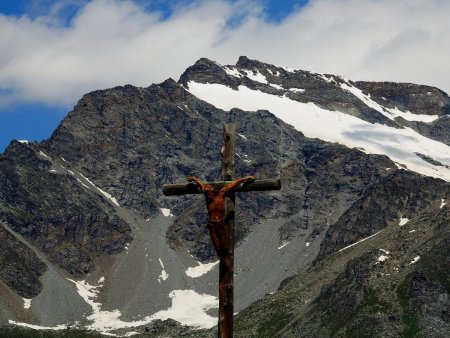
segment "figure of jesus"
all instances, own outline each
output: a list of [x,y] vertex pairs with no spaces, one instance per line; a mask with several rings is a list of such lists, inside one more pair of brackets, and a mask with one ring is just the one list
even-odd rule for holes
[[254,176],[249,176],[235,180],[220,189],[216,189],[210,184],[205,184],[195,177],[190,176],[186,179],[190,182],[195,182],[201,189],[205,197],[208,213],[209,214],[208,227],[212,242],[220,259],[226,258],[227,240],[228,235],[225,223],[225,194],[241,184],[246,182],[250,182],[256,179]]

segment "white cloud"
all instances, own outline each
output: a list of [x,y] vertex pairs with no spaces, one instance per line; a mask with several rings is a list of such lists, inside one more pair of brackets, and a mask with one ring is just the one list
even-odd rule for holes
[[[105,0],[93,0],[80,9],[68,26],[55,24],[59,10],[53,10],[50,15],[33,18],[0,16],[0,106],[15,101],[37,101],[49,104],[73,105],[82,94],[91,90],[126,84],[146,86],[170,77],[177,79],[184,69],[203,56],[216,60],[223,64],[235,63],[239,55],[294,68],[339,74],[352,79],[400,81],[434,85],[450,93],[450,78],[447,64],[450,57],[450,26],[447,21],[450,14],[450,2],[441,0],[313,0],[305,7],[299,8],[279,24],[266,21],[257,1],[243,0],[231,3],[223,0],[197,1],[177,8],[169,18],[163,20],[158,13],[150,13],[131,1]],[[226,24],[237,16],[244,18],[237,27]]]

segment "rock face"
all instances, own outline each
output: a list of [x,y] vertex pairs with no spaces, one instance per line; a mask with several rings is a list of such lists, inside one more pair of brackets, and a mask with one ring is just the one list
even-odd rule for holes
[[350,244],[355,242],[362,237],[367,237],[391,225],[398,226],[402,223],[400,219],[422,219],[428,223],[433,222],[430,214],[430,209],[434,209],[441,196],[448,196],[450,192],[450,185],[445,183],[424,177],[418,177],[408,172],[400,170],[384,178],[375,184],[367,187],[363,195],[345,213],[333,226],[328,232],[326,237],[321,245],[321,251],[318,257],[323,257]]
[[[128,85],[85,94],[48,140],[35,144],[13,141],[0,157],[0,279],[19,296],[32,299],[36,325],[57,325],[85,318],[87,327],[102,330],[94,318],[97,312],[114,317],[119,331],[108,329],[106,333],[124,333],[132,325],[123,321],[139,319],[169,308],[171,292],[188,289],[199,294],[212,294],[214,277],[206,273],[197,281],[185,271],[198,263],[217,260],[205,225],[207,216],[202,196],[163,197],[161,186],[166,183],[184,182],[190,174],[207,181],[218,180],[220,172],[220,148],[223,123],[234,122],[238,124],[236,176],[281,177],[282,191],[237,194],[237,251],[243,262],[236,262],[237,286],[246,292],[236,303],[240,306],[236,321],[236,337],[388,336],[415,335],[445,337],[449,330],[448,298],[449,292],[448,249],[450,182],[425,175],[413,166],[411,171],[382,153],[384,148],[377,152],[306,137],[302,131],[265,109],[250,111],[239,109],[223,110],[195,96],[190,88],[194,82],[267,94],[273,100],[281,98],[291,104],[300,103],[318,108],[310,114],[319,114],[324,110],[368,124],[382,126],[387,139],[406,126],[410,135],[434,140],[445,152],[449,143],[449,96],[436,88],[407,84],[355,82],[333,75],[292,70],[241,57],[235,66],[222,66],[204,57],[187,69],[177,82],[170,79],[143,89]],[[138,331],[153,336],[215,336],[212,330],[191,331],[170,320],[136,324]],[[413,154],[412,164],[417,163],[445,176],[450,163],[445,153],[438,159],[408,143],[400,145]],[[68,318],[64,323],[52,321],[56,317],[48,308],[51,288],[62,307],[74,297],[92,307],[92,317],[71,308],[57,318]],[[324,134],[333,132],[330,122],[323,119]],[[15,308],[0,300],[0,310],[6,307],[14,314]]]
[[37,296],[42,289],[42,284],[39,278],[46,269],[45,263],[40,260],[31,249],[28,248],[4,228],[0,228],[0,240],[2,244],[0,247],[0,279],[20,296],[29,299]]
[[[119,87],[108,90],[95,92],[85,95],[57,129],[45,145],[49,152],[61,154],[71,164],[79,168],[116,198],[120,205],[135,209],[146,218],[157,211],[157,200],[161,195],[161,188],[162,183],[182,178],[189,174],[194,163],[201,158],[208,157],[209,153],[199,153],[199,144],[205,145],[204,135],[213,134],[209,122],[202,121],[197,110],[211,114],[211,106],[197,100],[170,79],[159,85],[153,85],[147,88],[136,88],[131,86]],[[188,110],[182,105],[191,103],[192,107]]]
[[375,82],[364,82],[360,81],[355,83],[357,87],[369,95],[375,101],[390,108],[405,111],[413,111],[417,114],[432,115],[443,117],[432,122],[428,123],[417,121],[409,121],[399,117],[396,120],[400,125],[407,126],[432,139],[442,142],[446,144],[450,144],[449,136],[447,132],[450,122],[448,116],[450,113],[450,99],[448,94],[434,87],[405,83]]
[[94,258],[99,255],[116,253],[122,250],[125,243],[131,240],[129,228],[125,222],[113,214],[112,209],[97,196],[91,193],[77,182],[76,178],[60,165],[53,164],[50,157],[41,151],[35,151],[32,146],[13,141],[0,158],[1,173],[0,180],[0,198],[1,202],[0,213],[0,219],[13,230],[27,239],[39,249],[46,253],[49,259],[57,265],[65,269],[74,276],[80,276],[94,270]]
[[377,82],[365,82],[359,81],[354,83],[359,88],[370,95],[372,99],[391,108],[397,107],[400,110],[409,111],[413,111],[417,114],[442,116],[450,114],[450,99],[448,94],[434,87],[405,83]]
[[398,122],[402,123],[405,126],[412,128],[422,134],[427,136],[432,139],[439,141],[448,145],[450,145],[450,138],[447,131],[450,126],[450,119],[448,114],[437,120],[430,123],[426,123],[422,122],[414,121],[399,120]]

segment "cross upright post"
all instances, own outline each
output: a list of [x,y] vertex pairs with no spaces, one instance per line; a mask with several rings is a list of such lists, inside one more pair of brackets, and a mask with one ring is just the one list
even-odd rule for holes
[[[256,180],[252,177],[235,180],[235,154],[236,124],[225,124],[223,130],[223,138],[221,151],[222,157],[222,173],[220,182],[202,183],[197,179],[190,176],[189,180],[198,183],[178,184],[168,184],[163,186],[163,192],[165,196],[191,194],[205,194],[210,220],[207,225],[220,259],[219,268],[219,305],[218,338],[233,338],[233,301],[234,249],[235,227],[235,191],[254,191],[281,190],[281,184],[280,179],[274,179]],[[220,207],[221,218],[217,218],[217,203],[223,195],[223,211]],[[211,195],[215,199],[211,203]],[[215,219],[211,220],[214,215]]]
[[[235,192],[231,191],[225,199],[225,212],[224,216],[227,233],[226,254],[225,259],[221,259],[219,263],[219,321],[218,325],[219,329],[219,337],[233,337],[233,331],[234,287],[234,249],[235,227]],[[222,175],[221,179],[224,181],[233,181],[235,174],[235,154],[236,124],[225,124],[223,130],[223,140],[221,152],[222,154]]]

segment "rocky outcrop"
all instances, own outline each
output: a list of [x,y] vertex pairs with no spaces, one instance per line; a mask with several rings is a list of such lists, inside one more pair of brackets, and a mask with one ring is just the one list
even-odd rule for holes
[[419,133],[437,141],[450,145],[450,137],[448,131],[450,127],[450,114],[442,115],[442,116],[433,122],[427,123],[415,121],[408,121],[403,119],[399,117],[397,119],[398,122],[407,127],[409,127],[419,132]]
[[424,226],[434,224],[434,219],[428,215],[431,210],[437,210],[442,200],[447,198],[450,194],[450,183],[426,177],[421,177],[404,170],[399,170],[375,183],[368,186],[364,193],[340,218],[328,231],[321,245],[321,250],[318,257],[324,257],[338,250],[359,240],[374,234],[390,225],[400,226],[402,218],[406,221],[421,219]]
[[369,95],[376,102],[389,108],[397,108],[400,110],[413,112],[417,114],[442,116],[450,114],[450,97],[444,92],[437,88],[429,86],[406,83],[384,82],[370,82],[356,81],[355,85]]
[[39,278],[46,269],[45,263],[40,260],[33,251],[22,243],[0,224],[0,279],[20,296],[24,298],[30,299],[38,295],[42,289],[42,285]]
[[158,200],[162,195],[161,184],[183,179],[193,172],[197,162],[201,159],[209,159],[210,153],[201,152],[210,134],[214,134],[210,126],[211,122],[204,120],[203,114],[211,116],[217,110],[193,97],[173,81],[169,80],[159,85],[153,85],[147,88],[136,88],[131,86],[117,87],[109,90],[99,91],[85,95],[44,145],[48,152],[58,154],[85,173],[93,182],[116,198],[120,205],[136,210],[144,217],[148,217],[158,210]]
[[61,166],[52,165],[51,158],[46,154],[34,149],[32,145],[12,142],[0,159],[0,220],[32,243],[38,248],[48,255],[49,259],[75,276],[79,276],[93,270],[95,266],[94,260],[98,255],[116,253],[122,250],[126,242],[131,240],[129,226],[122,220],[113,214],[113,210],[102,198],[86,189],[68,172]]
[[388,108],[411,112],[415,114],[432,115],[437,115],[438,119],[428,123],[419,121],[408,121],[401,117],[395,118],[396,122],[403,126],[410,127],[425,136],[443,143],[450,145],[450,138],[447,131],[450,125],[450,99],[448,94],[437,88],[428,86],[405,83],[381,82],[364,82],[360,81],[355,83],[363,92],[370,95],[371,99]]

